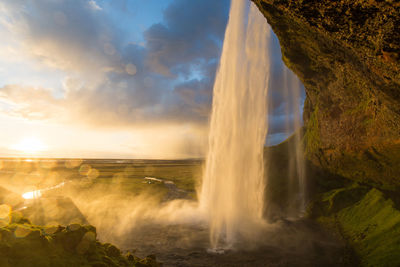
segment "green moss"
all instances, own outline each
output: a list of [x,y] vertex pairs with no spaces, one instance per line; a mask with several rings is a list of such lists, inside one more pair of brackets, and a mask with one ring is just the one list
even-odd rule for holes
[[346,188],[336,189],[322,194],[309,206],[309,215],[314,218],[321,224],[330,229],[338,232],[350,245],[360,259],[362,266],[387,267],[396,266],[400,266],[400,211],[396,209],[392,200],[387,198],[382,192],[376,189],[369,189],[364,186],[359,186],[356,184]]
[[326,213],[334,213],[359,201],[362,197],[368,190],[368,187],[359,186],[356,184],[352,186],[345,188],[340,188],[329,192],[322,195],[322,200],[326,205]]
[[390,199],[386,199],[382,192],[372,189],[363,199],[356,204],[339,211],[336,218],[342,227],[343,232],[355,249],[357,253],[361,256],[363,266],[400,266],[400,212],[394,207],[394,203]]
[[309,155],[316,153],[320,147],[321,144],[320,139],[319,125],[318,118],[318,106],[311,114],[311,115],[307,124],[307,128],[304,139],[305,139],[306,147],[306,153]]
[[360,186],[357,184],[353,184],[347,187],[337,188],[324,193],[318,194],[310,204],[309,204],[307,212],[309,217],[319,220],[322,218],[326,219],[342,209],[349,206],[353,205],[357,202],[368,192],[368,188],[364,186]]

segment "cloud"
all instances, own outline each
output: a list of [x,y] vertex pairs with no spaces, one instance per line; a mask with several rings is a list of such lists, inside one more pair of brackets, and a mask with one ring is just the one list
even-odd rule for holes
[[94,10],[97,11],[99,11],[103,9],[95,2],[97,1],[91,0],[89,2],[88,0],[89,7]]
[[0,88],[0,102],[2,102],[2,112],[14,116],[38,120],[45,120],[56,117],[61,121],[65,110],[63,108],[63,101],[55,98],[49,90],[42,88],[37,88],[14,85],[8,85]]
[[[66,77],[63,82],[64,95],[61,100],[49,93],[35,96],[37,100],[29,102],[9,94],[2,96],[12,98],[14,105],[12,114],[23,116],[30,116],[40,103],[41,113],[37,118],[48,118],[52,112],[47,112],[45,101],[52,110],[55,105],[64,110],[72,120],[96,126],[117,127],[158,123],[186,123],[203,124],[207,121],[210,109],[213,83],[228,13],[229,1],[198,1],[192,2],[176,0],[164,11],[164,21],[153,25],[144,33],[145,41],[144,45],[122,43],[124,33],[103,14],[93,11],[100,11],[95,1],[56,1],[42,0],[27,4],[23,2],[6,1],[1,5],[7,8],[8,20],[13,22],[7,27],[11,35],[19,40],[22,45],[21,51],[45,65],[65,71]],[[32,90],[22,86],[13,86],[21,97],[24,92],[27,96],[42,89]],[[53,87],[42,91],[53,91]],[[8,92],[9,87],[1,89]],[[164,67],[167,71],[160,71]]]
[[[59,88],[45,88],[28,86],[26,81],[0,88],[0,99],[4,104],[0,106],[7,114],[31,119],[64,120],[69,123],[82,124],[92,127],[116,128],[149,127],[154,124],[165,125],[191,125],[206,130],[212,102],[212,91],[226,24],[228,18],[229,0],[204,0],[200,1],[174,0],[164,11],[162,21],[155,23],[143,32],[143,43],[139,44],[129,42],[130,29],[119,24],[112,18],[104,3],[99,1],[63,0],[41,0],[35,1],[5,0],[0,3],[0,32],[6,44],[13,49],[14,54],[34,60],[38,66],[44,66],[62,71],[65,76]],[[285,133],[286,123],[282,115],[286,113],[285,97],[282,93],[283,85],[281,71],[282,66],[279,43],[275,37],[272,50],[273,74],[272,87],[270,91],[270,133],[275,134]],[[116,3],[126,8],[127,1]],[[9,54],[0,52],[0,56]],[[294,111],[289,109],[290,115]]]
[[6,0],[2,4],[5,9],[1,14],[8,23],[2,25],[6,27],[11,38],[18,38],[25,55],[35,58],[39,62],[58,69],[80,73],[97,75],[101,72],[108,69],[117,69],[121,68],[120,59],[117,53],[112,55],[105,53],[112,47],[117,46],[113,42],[117,41],[118,28],[108,22],[107,17],[101,16],[92,10],[90,3],[95,1],[87,2],[75,0],[67,1],[52,1],[48,0],[24,2],[20,1],[15,2]]
[[218,58],[227,20],[227,16],[229,4],[229,0],[211,1],[213,0],[201,1],[176,0],[164,11],[164,22],[155,24],[145,31],[144,35],[149,53],[148,63],[153,70],[163,75],[172,77],[181,74],[190,76],[190,71],[198,69],[202,70],[210,61]]

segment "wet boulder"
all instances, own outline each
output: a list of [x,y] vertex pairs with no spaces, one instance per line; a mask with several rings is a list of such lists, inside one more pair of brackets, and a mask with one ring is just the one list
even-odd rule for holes
[[54,235],[54,238],[56,242],[62,245],[65,250],[72,252],[81,252],[84,250],[89,250],[91,243],[94,243],[96,239],[96,229],[92,226],[84,226],[77,224],[71,224],[64,229]]

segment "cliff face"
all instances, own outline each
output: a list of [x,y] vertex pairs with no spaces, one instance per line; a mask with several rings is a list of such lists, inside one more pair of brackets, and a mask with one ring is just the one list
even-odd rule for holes
[[400,188],[400,2],[391,0],[342,0],[338,1],[322,0],[253,0],[267,19],[280,41],[284,63],[299,76],[305,86],[307,98],[305,103],[304,118],[307,129],[304,139],[308,158],[315,164],[342,176],[392,190]]

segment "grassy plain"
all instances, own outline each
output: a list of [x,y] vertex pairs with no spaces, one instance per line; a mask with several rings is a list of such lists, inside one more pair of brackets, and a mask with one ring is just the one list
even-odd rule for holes
[[161,182],[145,180],[145,176],[173,182],[177,188],[186,191],[190,196],[195,197],[195,192],[196,186],[201,178],[203,161],[197,160],[132,160],[72,159],[3,159],[0,162],[0,186],[19,194],[40,189],[50,188],[64,182],[74,184],[79,190],[83,190],[95,187],[107,187],[108,192],[118,191],[118,193],[123,194],[135,195],[144,193],[154,195],[165,195],[169,189]]

